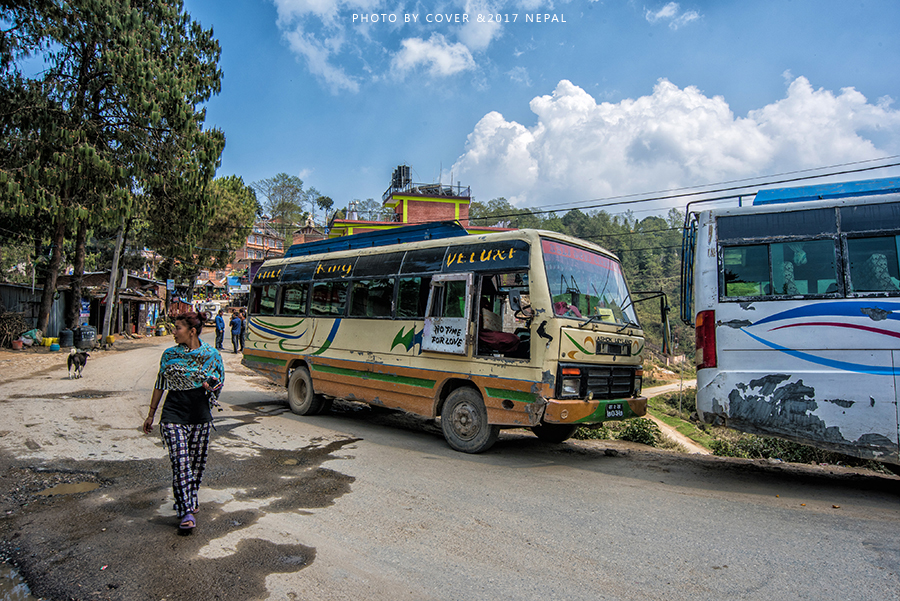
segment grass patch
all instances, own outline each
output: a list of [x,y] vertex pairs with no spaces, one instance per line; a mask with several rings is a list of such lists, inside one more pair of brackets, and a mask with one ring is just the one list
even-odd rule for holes
[[711,450],[715,439],[707,425],[699,423],[694,416],[696,409],[696,390],[692,388],[686,388],[682,391],[669,393],[651,398],[648,402],[648,412],[699,445]]

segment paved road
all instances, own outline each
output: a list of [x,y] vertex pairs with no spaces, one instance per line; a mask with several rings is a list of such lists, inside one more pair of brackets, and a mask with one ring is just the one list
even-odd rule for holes
[[[670,453],[618,441],[592,441],[544,444],[525,431],[506,432],[492,451],[476,456],[451,452],[433,423],[341,402],[330,415],[304,419],[285,412],[283,392],[240,368],[238,356],[227,353],[226,410],[218,415],[197,530],[191,537],[177,536],[168,484],[171,473],[159,437],[139,434],[162,346],[146,346],[123,353],[99,353],[89,363],[83,380],[69,381],[62,366],[3,382],[0,399],[4,412],[0,433],[1,539],[37,595],[53,599],[314,599],[318,600],[629,599],[896,599],[900,581],[900,479],[835,468],[784,465]],[[75,494],[38,496],[58,484],[76,482],[96,489]]]

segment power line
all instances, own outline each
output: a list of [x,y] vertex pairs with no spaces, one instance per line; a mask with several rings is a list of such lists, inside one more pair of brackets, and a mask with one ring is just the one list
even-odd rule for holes
[[[746,182],[768,178],[777,177],[783,177],[800,173],[805,173],[827,169],[832,169],[880,161],[892,160],[900,158],[900,155],[891,155],[889,156],[850,162],[779,173],[724,181],[716,183],[682,187],[643,193],[635,193],[610,197],[603,200],[610,200],[622,198],[630,198],[636,196],[642,196],[646,194],[658,194],[703,188],[711,186],[719,186],[741,182]],[[584,201],[577,201],[573,204],[578,204],[590,202],[595,202],[592,200],[586,200]],[[823,174],[811,177],[826,177],[831,174]],[[698,192],[696,194],[711,193],[714,191]],[[765,183],[753,184],[757,186],[769,185]],[[558,205],[547,205],[550,206],[565,206],[565,202]]]
[[[687,192],[627,200],[617,200],[643,194],[635,194],[575,202],[567,208],[559,204],[562,208],[541,210],[523,210],[523,212],[497,215],[479,219],[498,219],[547,214],[570,210],[592,209],[620,205],[628,205],[677,199],[709,194],[721,194],[749,189],[751,185],[722,187],[698,192]],[[870,171],[900,166],[900,162],[881,165],[838,171],[806,176],[759,182],[751,187],[758,187],[785,184],[822,178]],[[739,196],[750,195],[750,190],[741,194],[730,194],[723,196],[700,199],[691,202],[708,202],[732,199]],[[895,158],[900,155],[896,155],[872,160],[885,160]],[[573,205],[591,202],[598,203],[586,206],[575,206]],[[716,184],[708,184],[719,186],[730,182],[724,182]],[[789,172],[784,175],[788,175],[795,172]],[[822,167],[822,169],[833,167]]]

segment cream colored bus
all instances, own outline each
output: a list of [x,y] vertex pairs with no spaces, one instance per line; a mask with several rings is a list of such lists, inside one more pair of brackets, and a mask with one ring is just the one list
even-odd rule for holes
[[282,258],[266,261],[255,276],[251,289],[248,336],[242,363],[287,387],[290,408],[299,415],[313,415],[327,409],[336,397],[438,418],[449,446],[459,451],[475,453],[491,448],[502,428],[530,428],[542,440],[560,442],[570,437],[578,426],[645,415],[647,399],[641,396],[643,335],[618,258],[592,243],[548,231],[520,230],[472,236],[454,222],[357,235],[295,246]]

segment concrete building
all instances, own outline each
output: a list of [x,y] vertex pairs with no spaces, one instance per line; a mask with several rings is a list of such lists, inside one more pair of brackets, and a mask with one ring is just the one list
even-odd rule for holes
[[469,206],[472,199],[470,187],[458,185],[415,183],[411,181],[409,166],[401,165],[394,170],[390,187],[385,191],[382,197],[384,207],[393,210],[393,221],[362,221],[353,218],[353,212],[346,219],[334,219],[330,225],[328,236],[330,238],[395,228],[401,226],[444,221],[457,221],[471,233],[481,233],[507,231],[514,228],[504,228],[477,226],[469,226]]
[[270,258],[284,255],[284,241],[281,235],[267,219],[255,223],[242,248],[237,251],[233,265],[235,271],[240,271],[249,268],[252,262],[258,262]]

